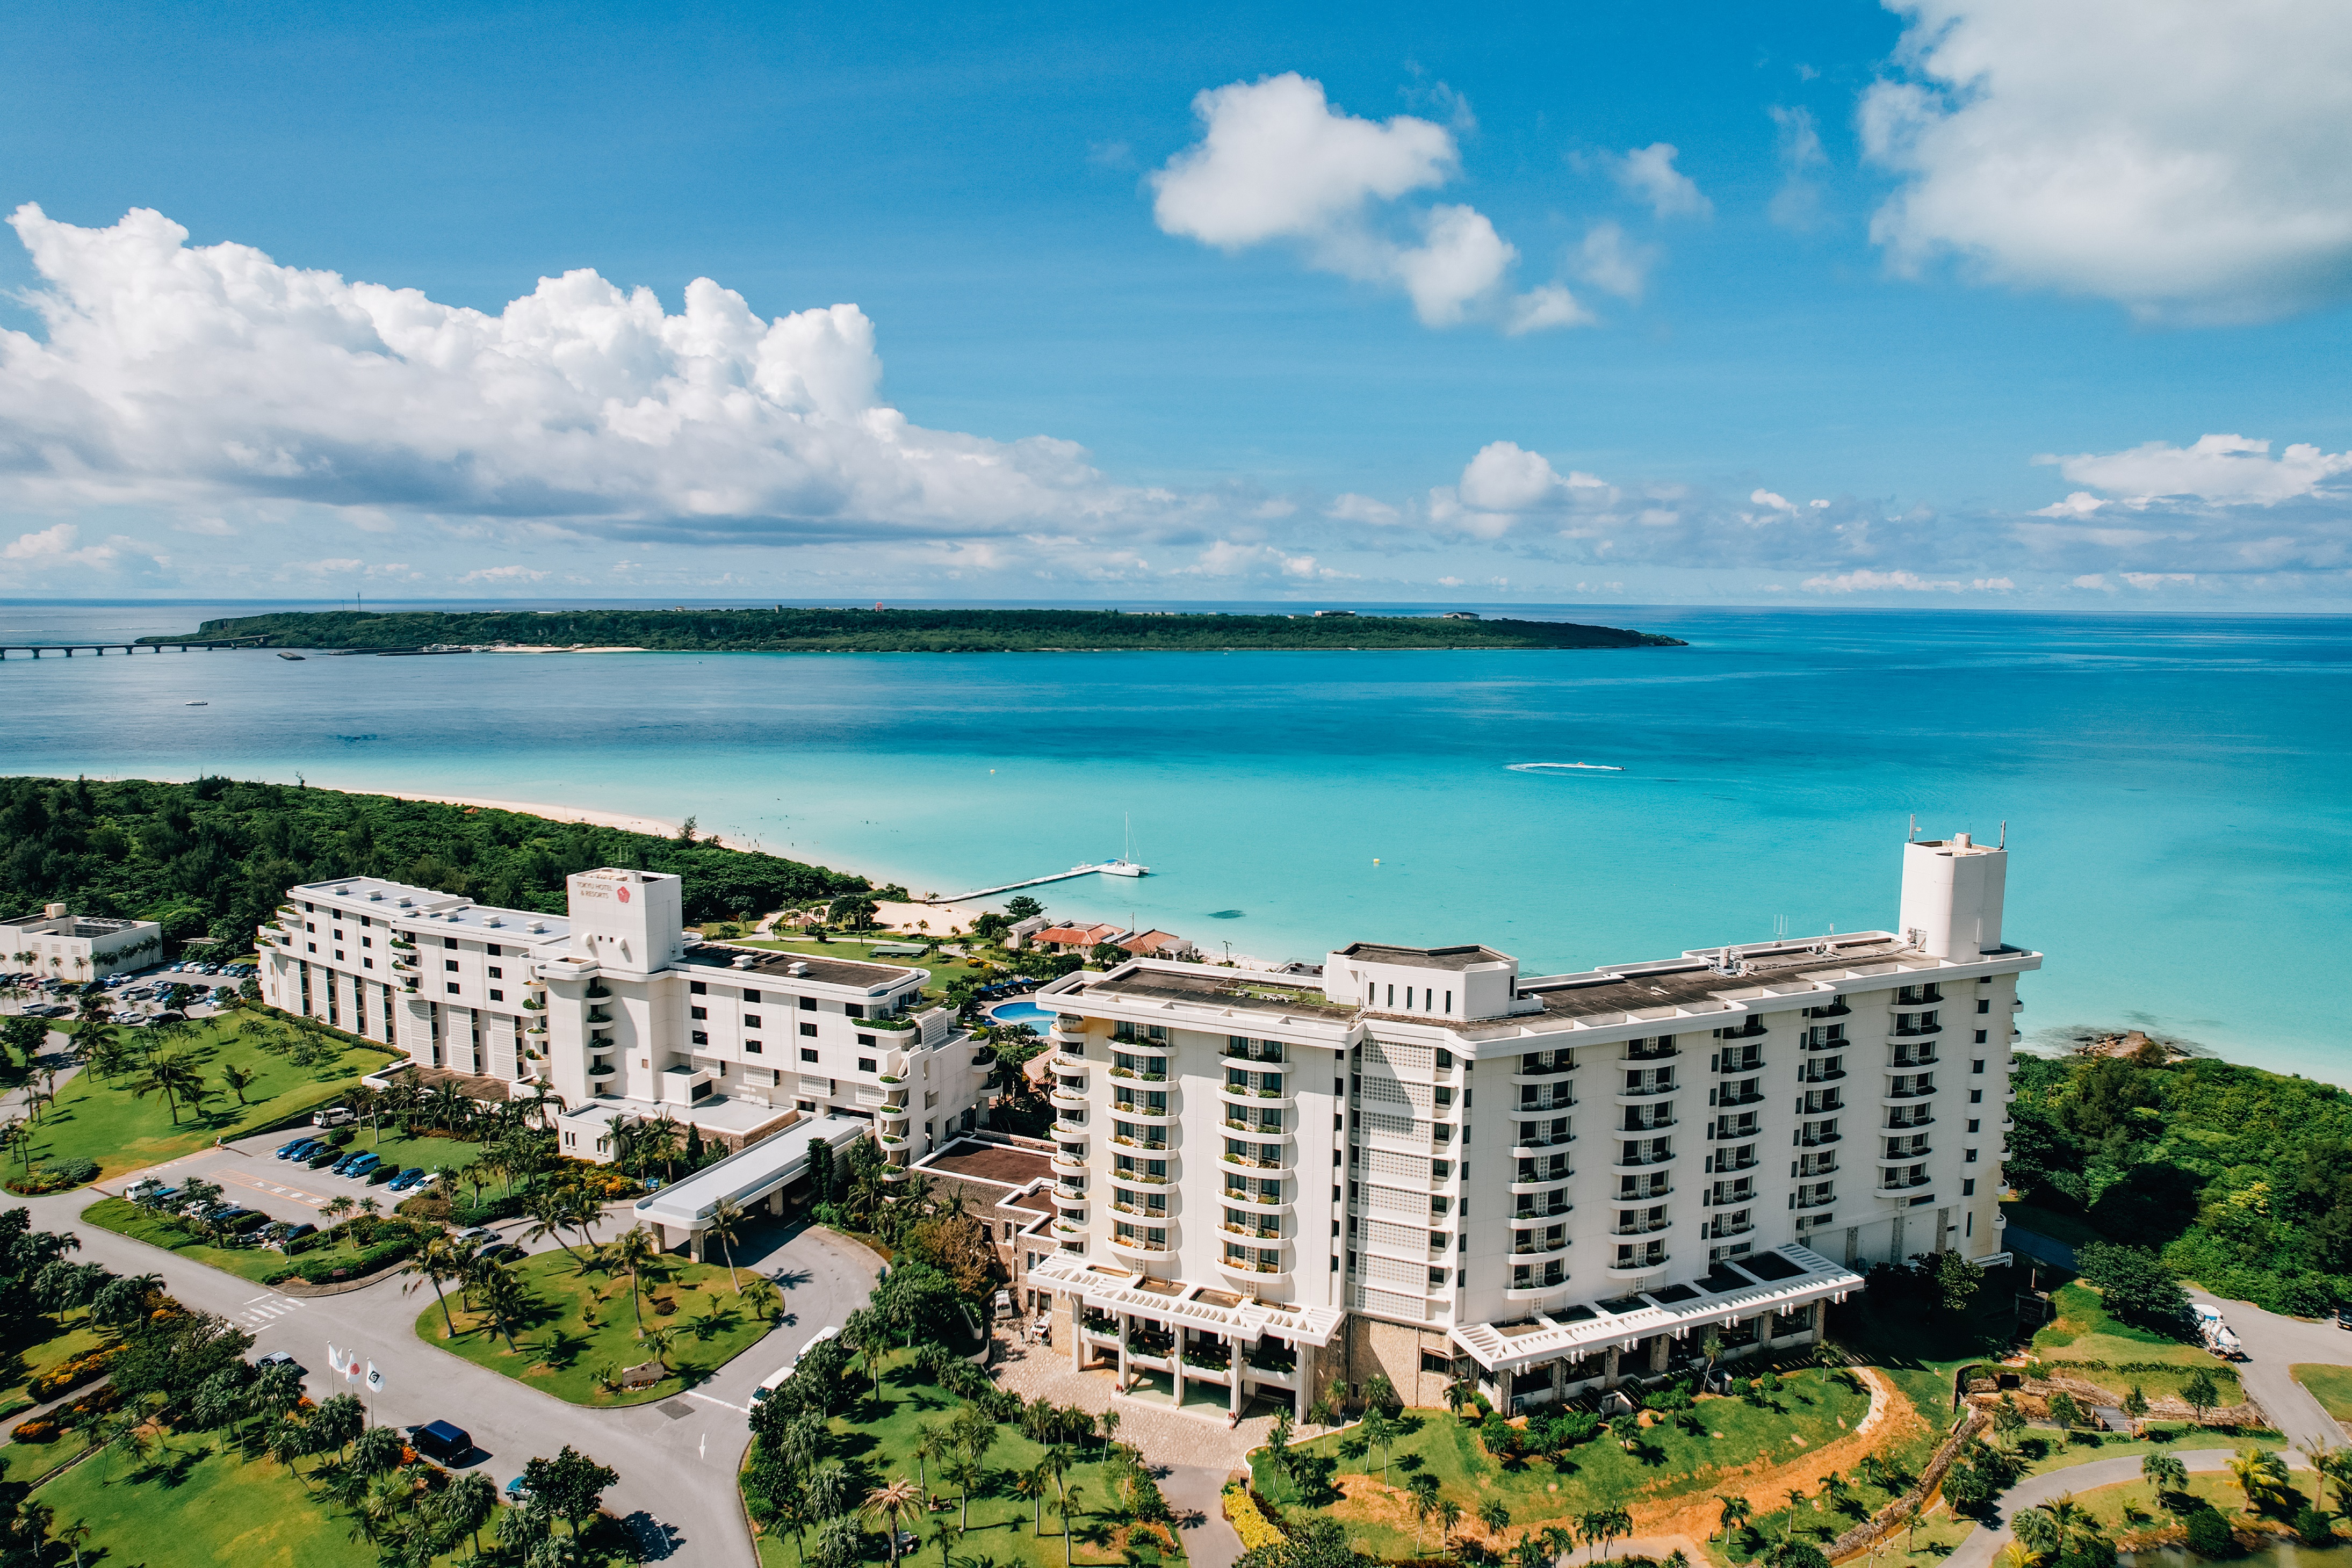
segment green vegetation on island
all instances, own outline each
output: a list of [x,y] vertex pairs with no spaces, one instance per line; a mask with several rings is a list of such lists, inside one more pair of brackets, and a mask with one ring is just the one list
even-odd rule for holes
[[2194,1281],[2217,1295],[2308,1316],[2352,1301],[2352,1096],[2339,1087],[2210,1059],[2174,1060],[2153,1045],[2131,1056],[2080,1054],[2058,1060],[2020,1058],[2006,1176],[2023,1201],[2011,1208],[2011,1222],[2033,1230],[2048,1226],[2077,1247],[2084,1277],[2106,1290],[2118,1316],[2147,1322],[2186,1308],[2176,1288],[2167,1293],[2161,1274]]
[[209,777],[186,783],[19,778],[0,779],[0,918],[23,915],[50,902],[67,903],[77,915],[158,920],[173,940],[201,935],[247,944],[295,883],[370,873],[464,895],[488,904],[562,915],[566,875],[609,865],[676,873],[684,879],[685,915],[689,921],[739,918],[869,889],[863,878],[692,837],[664,838],[501,810]]
[[503,644],[528,647],[618,646],[661,652],[914,653],[1463,649],[1524,650],[1682,646],[1679,639],[1642,632],[1567,622],[1426,615],[1151,612],[1071,609],[817,609],[780,607],[719,610],[591,610],[477,612],[291,612],[206,620],[196,632],[141,639],[147,643],[267,636],[272,647],[388,652]]

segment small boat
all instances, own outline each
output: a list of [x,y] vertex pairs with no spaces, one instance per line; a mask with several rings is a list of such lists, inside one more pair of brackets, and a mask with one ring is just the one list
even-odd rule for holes
[[300,662],[304,660],[307,656],[299,653],[281,652],[276,655],[283,660]]
[[1574,762],[1552,765],[1561,768],[1579,770],[1621,772],[1624,770],[1622,767],[1612,765],[1602,765],[1581,762]]
[[191,700],[184,703],[184,706],[208,706],[208,702],[201,700]]
[[1580,762],[1539,762],[1507,764],[1509,770],[1541,773],[1559,771],[1586,771],[1622,772],[1625,770],[1622,766],[1594,764]]

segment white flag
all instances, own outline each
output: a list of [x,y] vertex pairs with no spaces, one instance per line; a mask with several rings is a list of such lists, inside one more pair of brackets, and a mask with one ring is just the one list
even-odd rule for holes
[[383,1388],[385,1380],[372,1360],[367,1363],[365,1379],[366,1385],[371,1393],[380,1393]]
[[327,1343],[327,1364],[332,1374],[340,1375],[344,1363],[342,1353],[331,1342]]

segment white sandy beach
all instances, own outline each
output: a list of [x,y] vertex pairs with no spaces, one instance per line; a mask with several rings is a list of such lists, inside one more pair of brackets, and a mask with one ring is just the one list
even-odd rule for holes
[[656,836],[675,837],[679,831],[680,823],[658,819],[573,807],[466,796],[383,789],[356,791],[379,793],[404,800],[499,810],[538,816],[559,821],[588,823]]

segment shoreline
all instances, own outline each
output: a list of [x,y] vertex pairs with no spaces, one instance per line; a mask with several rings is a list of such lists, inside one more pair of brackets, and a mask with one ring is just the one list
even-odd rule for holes
[[456,805],[526,814],[559,821],[585,823],[658,837],[677,837],[683,824],[651,817],[542,803],[437,793],[385,789],[346,791],[352,793],[373,793],[404,800]]

